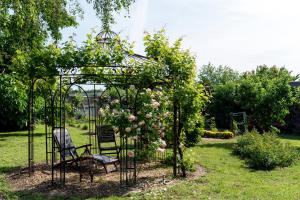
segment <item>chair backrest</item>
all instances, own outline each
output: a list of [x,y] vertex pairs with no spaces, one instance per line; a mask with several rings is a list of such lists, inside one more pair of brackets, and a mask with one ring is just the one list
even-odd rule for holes
[[104,125],[102,126],[97,126],[97,131],[98,143],[108,143],[115,142],[113,143],[117,142],[115,140],[115,135],[114,131],[112,127],[108,125]]
[[[71,156],[73,157],[77,155],[77,153],[75,147],[73,143],[70,135],[67,129],[63,129],[61,128],[59,129],[55,129],[53,133],[55,140],[60,151],[62,156],[64,155],[66,157]],[[64,148],[67,150],[62,151],[63,149]],[[63,143],[65,142],[65,144]],[[64,139],[64,142],[63,141]]]

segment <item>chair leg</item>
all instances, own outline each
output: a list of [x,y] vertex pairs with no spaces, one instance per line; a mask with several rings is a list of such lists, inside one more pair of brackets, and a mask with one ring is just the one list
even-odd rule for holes
[[114,165],[116,169],[117,172],[118,170],[117,163],[115,161]]
[[103,166],[107,175],[108,172],[107,167],[104,163]]

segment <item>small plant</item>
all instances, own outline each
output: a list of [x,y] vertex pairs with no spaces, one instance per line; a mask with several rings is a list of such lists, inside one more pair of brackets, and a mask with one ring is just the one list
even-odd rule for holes
[[194,159],[193,159],[189,156],[185,156],[181,164],[183,164],[186,170],[187,171],[192,172],[196,171],[195,163]]
[[190,131],[186,132],[185,137],[185,145],[189,147],[194,146],[201,141],[201,131],[203,131],[199,128],[197,128],[192,131]]
[[234,120],[233,119],[232,126],[232,132],[237,135],[239,132],[239,130],[237,122]]
[[68,120],[68,122],[69,126],[74,127],[76,126],[76,122],[75,119],[71,118]]
[[172,166],[173,164],[173,154],[170,153],[169,152],[163,160],[162,163],[168,166]]
[[280,129],[276,128],[278,127],[272,126],[270,128],[270,132],[274,133],[275,134],[280,134],[281,133]]
[[215,131],[217,131],[218,130],[216,124],[215,117],[212,117],[210,120],[210,130]]
[[82,130],[88,130],[88,126],[89,125],[85,124],[82,126]]
[[247,133],[239,138],[234,148],[234,153],[242,158],[246,160],[247,164],[252,168],[256,169],[269,170],[273,169],[277,167],[285,167],[289,166],[294,163],[298,156],[296,149],[289,144],[281,142],[276,134],[270,132],[268,133],[260,134],[256,131],[251,131],[253,132]]
[[[183,161],[179,161],[178,159],[178,164],[180,165],[184,165],[186,171],[194,172],[196,170],[194,157],[191,152],[192,151],[189,150],[185,151]],[[171,153],[169,154],[168,154],[162,162],[164,164],[168,166],[172,166],[173,164],[173,154]]]

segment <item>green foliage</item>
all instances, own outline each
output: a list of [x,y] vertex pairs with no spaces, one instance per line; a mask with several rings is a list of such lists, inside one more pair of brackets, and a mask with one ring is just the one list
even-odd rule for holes
[[238,139],[237,144],[234,148],[234,153],[238,155],[242,158],[246,159],[249,166],[255,169],[271,170],[277,167],[287,167],[294,163],[298,156],[296,149],[289,145],[291,144],[281,142],[277,136],[273,133],[268,133],[260,134],[254,131],[245,134]]
[[170,97],[179,108],[180,112],[180,118],[179,131],[183,130],[185,133],[192,132],[202,124],[203,119],[201,113],[208,99],[205,93],[203,85],[195,83],[196,75],[196,67],[195,58],[189,50],[184,50],[182,47],[182,39],[177,39],[172,45],[165,34],[165,29],[151,35],[147,33],[145,36],[144,41],[145,49],[147,56],[164,66],[165,75],[169,77],[173,82],[174,88],[168,88],[168,93]]
[[[196,163],[195,156],[193,150],[187,149],[189,150],[185,151],[184,157],[183,161],[179,161],[179,165],[184,165],[185,169],[190,172],[194,172],[196,169]],[[166,156],[162,162],[164,164],[168,166],[173,166],[173,155],[174,154],[170,153],[166,155]]]
[[214,87],[212,103],[210,105],[208,111],[212,115],[216,116],[217,125],[223,128],[229,128],[230,120],[229,112],[246,112],[249,117],[248,120],[250,126],[258,128],[260,130],[269,130],[270,126],[275,124],[280,125],[284,125],[284,119],[289,113],[289,109],[294,100],[290,84],[289,86],[290,81],[295,80],[295,79],[287,69],[283,68],[279,68],[275,66],[271,67],[263,66],[259,66],[255,71],[249,72],[245,72],[240,79],[234,82],[229,82],[222,85],[218,85]]
[[292,105],[293,99],[291,88],[289,84],[294,78],[291,74],[287,69],[274,67],[269,68],[266,66],[259,66],[255,72],[245,73],[240,83],[238,91],[238,101],[242,109],[251,114],[250,119],[250,123],[252,122],[254,126],[262,130],[268,130],[275,122],[283,125],[285,117],[289,114],[289,107]]
[[23,1],[17,0],[11,1],[5,0],[0,2],[0,68],[10,71],[11,60],[18,50],[30,52],[33,49],[38,49],[44,46],[45,41],[52,38],[58,41],[61,37],[61,29],[63,28],[77,25],[76,18],[81,12],[78,1],[76,0],[31,0]]
[[101,19],[102,25],[103,30],[110,30],[110,25],[114,24],[114,12],[118,12],[123,8],[127,9],[128,12],[128,10],[130,5],[136,1],[134,0],[87,0],[88,3],[92,3],[97,15]]
[[209,126],[210,130],[215,131],[217,130],[217,125],[216,124],[215,117],[211,117],[213,118],[210,118],[209,122]]
[[27,119],[27,98],[26,87],[19,81],[13,77],[5,74],[0,74],[0,130],[11,129],[21,129],[25,127]]
[[237,122],[234,120],[233,119],[232,126],[232,131],[234,134],[238,134],[239,130]]
[[229,139],[234,137],[234,133],[230,131],[226,130],[227,131],[213,131],[205,130],[203,131],[202,132],[202,136],[206,138],[214,138],[225,139]]
[[185,134],[185,145],[189,147],[194,146],[200,142],[201,141],[201,137],[202,129],[200,128],[196,128],[192,131],[187,131]]
[[89,125],[85,124],[82,126],[82,130],[88,130],[88,126]]
[[202,66],[199,72],[198,81],[202,84],[206,86],[211,86],[213,87],[217,85],[229,83],[227,82],[234,82],[240,79],[240,75],[239,72],[235,71],[231,68],[227,66],[222,66],[216,67],[210,63],[207,65]]
[[281,133],[280,129],[276,128],[278,127],[272,126],[270,128],[270,132],[274,133],[275,134],[280,134]]

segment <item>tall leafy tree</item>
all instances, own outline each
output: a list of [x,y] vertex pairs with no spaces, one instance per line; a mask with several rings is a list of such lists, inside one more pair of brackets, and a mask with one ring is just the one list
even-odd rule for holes
[[209,106],[209,113],[215,116],[217,124],[220,128],[229,128],[229,112],[238,112],[245,111],[249,117],[249,124],[253,127],[255,127],[261,131],[269,129],[272,125],[280,126],[285,124],[284,119],[289,114],[289,110],[294,100],[293,93],[290,84],[290,82],[297,79],[284,67],[280,68],[275,66],[271,67],[263,65],[257,67],[257,69],[249,72],[245,72],[238,80],[228,82],[214,86],[211,103]]
[[199,72],[198,79],[200,83],[206,86],[213,86],[227,83],[228,82],[232,82],[238,80],[240,77],[240,73],[227,66],[223,66],[221,65],[217,67],[210,63],[207,65],[205,65],[200,68]]
[[[1,71],[6,70],[10,71],[11,62],[13,57],[17,51],[25,51],[29,52],[33,49],[38,49],[44,46],[45,42],[49,39],[57,40],[61,39],[61,29],[68,27],[77,25],[76,18],[81,11],[77,0],[5,0],[0,1],[0,63]],[[67,5],[72,5],[69,9]]]
[[[57,41],[61,39],[61,29],[77,25],[77,18],[83,14],[78,0],[1,0],[0,3],[0,72],[6,71],[11,72],[11,63],[13,57],[17,51],[24,51],[28,52],[34,49],[39,49],[43,47],[47,41],[52,40]],[[118,12],[125,7],[128,11],[128,8],[135,0],[86,0],[87,2],[92,4],[103,25],[104,31],[109,31],[110,25],[115,22],[114,19],[114,12]]]

